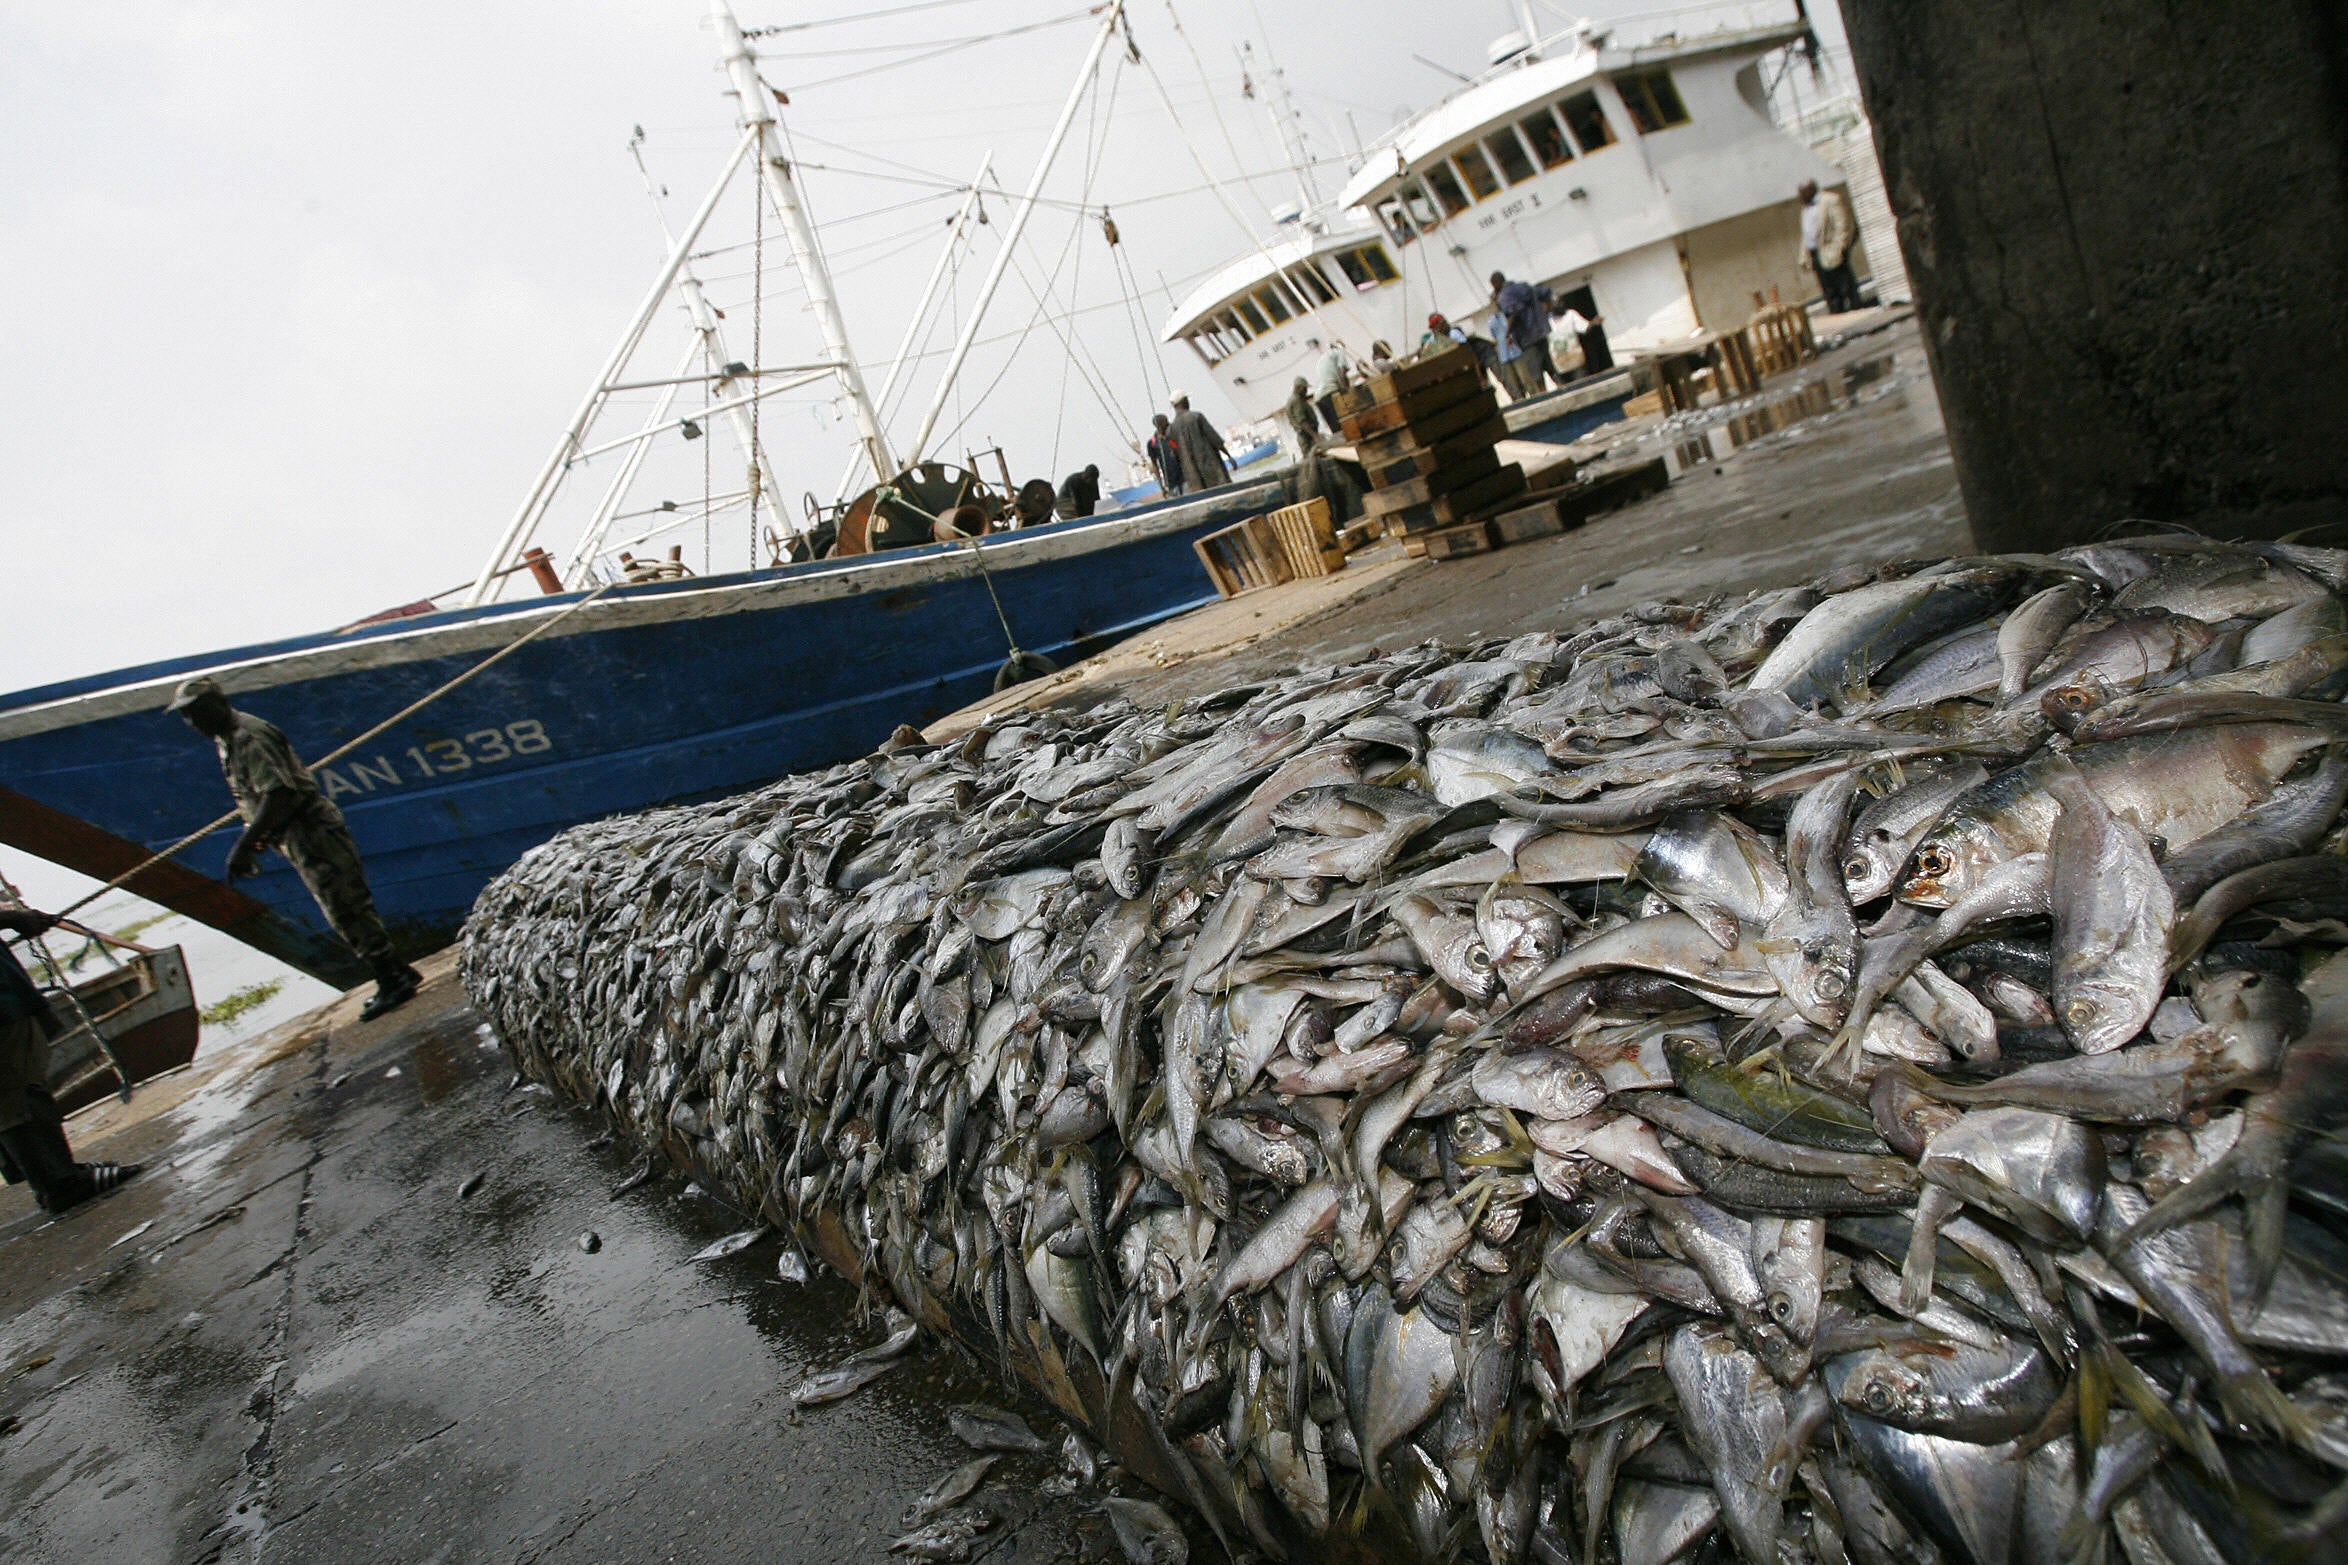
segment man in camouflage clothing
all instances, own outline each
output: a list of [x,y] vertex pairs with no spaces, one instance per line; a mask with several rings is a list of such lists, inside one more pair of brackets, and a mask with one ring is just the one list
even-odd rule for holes
[[198,732],[213,740],[245,829],[228,856],[227,877],[232,880],[255,871],[258,854],[273,846],[289,860],[311,892],[329,924],[376,976],[376,992],[360,1013],[371,1020],[401,1005],[418,991],[421,975],[399,958],[373,902],[356,845],[339,810],[326,798],[281,731],[262,719],[234,710],[215,680],[196,677],[181,684],[170,706]]

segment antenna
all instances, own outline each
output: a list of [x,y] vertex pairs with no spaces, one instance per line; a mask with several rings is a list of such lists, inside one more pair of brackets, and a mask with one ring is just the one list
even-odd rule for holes
[[[1312,174],[1312,161],[1302,120],[1282,70],[1271,56],[1267,38],[1265,48],[1265,68],[1259,78],[1268,85],[1267,108],[1284,155],[1296,179],[1299,204],[1303,212],[1312,212],[1321,205],[1323,199]],[[1259,80],[1252,43],[1242,39],[1239,50],[1246,79]],[[1257,21],[1260,30],[1263,22],[1259,11]]]

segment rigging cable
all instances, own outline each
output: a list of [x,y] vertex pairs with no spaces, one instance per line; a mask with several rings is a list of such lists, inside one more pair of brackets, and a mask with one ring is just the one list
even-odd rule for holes
[[754,218],[753,345],[751,360],[752,400],[749,411],[750,439],[747,516],[748,542],[747,569],[758,569],[759,510],[763,486],[763,459],[760,442],[760,404],[756,396],[763,365],[763,307],[765,290],[763,277],[765,192],[762,180],[754,183]]

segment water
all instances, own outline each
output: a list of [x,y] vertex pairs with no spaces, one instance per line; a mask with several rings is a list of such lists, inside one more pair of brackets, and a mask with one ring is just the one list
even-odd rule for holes
[[[112,891],[75,915],[75,921],[151,948],[182,947],[199,1009],[214,1013],[203,1023],[197,1059],[235,1041],[255,1037],[336,997],[340,992],[226,935],[124,891]],[[0,872],[34,907],[49,911],[61,909],[97,888],[98,882],[12,849],[0,848]],[[82,957],[68,975],[76,981],[96,976],[109,965],[103,956],[83,953],[84,940],[61,930],[45,938],[48,951],[63,963]],[[44,977],[25,946],[14,947],[37,977]]]

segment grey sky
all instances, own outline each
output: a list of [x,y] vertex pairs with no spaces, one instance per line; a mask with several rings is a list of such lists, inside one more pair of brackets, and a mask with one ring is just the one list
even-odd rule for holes
[[[700,0],[581,0],[353,7],[275,0],[13,7],[0,20],[0,89],[12,157],[0,231],[8,369],[0,384],[14,605],[0,626],[0,689],[331,626],[471,576],[652,276],[663,246],[626,142],[637,124],[676,221],[699,199],[735,135]],[[933,260],[955,198],[917,181],[966,178],[991,146],[1003,185],[1021,188],[1087,43],[1084,18],[843,83],[823,79],[902,58],[907,41],[945,42],[1079,11],[1082,0],[960,0],[906,16],[803,0],[737,0],[745,27],[861,17],[761,41],[766,79],[792,94],[786,115],[862,359],[886,359]],[[1184,349],[1143,370],[1168,300],[1246,240],[1201,180],[1147,70],[1113,66],[1114,114],[1081,119],[1049,193],[1111,205],[1145,298],[1126,305],[1096,223],[1055,207],[1039,215],[1025,248],[1037,277],[1060,265],[1114,415],[1039,327],[1015,360],[994,340],[963,377],[967,393],[1001,385],[947,453],[999,438],[1020,478],[1097,461],[1115,477],[1168,375],[1205,397],[1206,378]],[[1179,0],[1180,35],[1163,0],[1133,0],[1134,31],[1190,135],[1219,177],[1280,165],[1264,103],[1240,97],[1236,42],[1253,36],[1288,73],[1316,152],[1336,158],[1450,85],[1413,53],[1471,73],[1512,15],[1502,0]],[[787,495],[831,495],[849,444],[833,410],[811,397],[770,402],[761,420]],[[770,222],[762,355],[770,365],[812,357],[819,345]],[[638,501],[700,501],[704,450],[717,492],[740,480],[734,447],[724,439],[677,447],[648,471]],[[751,356],[751,252],[738,249],[703,266],[738,359]],[[664,321],[635,369],[666,376],[682,343],[680,318]],[[1016,276],[990,316],[990,335],[1015,333],[1035,312]],[[718,568],[742,562],[748,527],[737,510],[709,542]],[[751,239],[746,185],[711,228],[711,244]],[[967,303],[1009,209],[990,200],[993,225],[958,287]],[[1287,188],[1268,179],[1240,202],[1255,223]],[[669,537],[700,565],[697,526]]]

